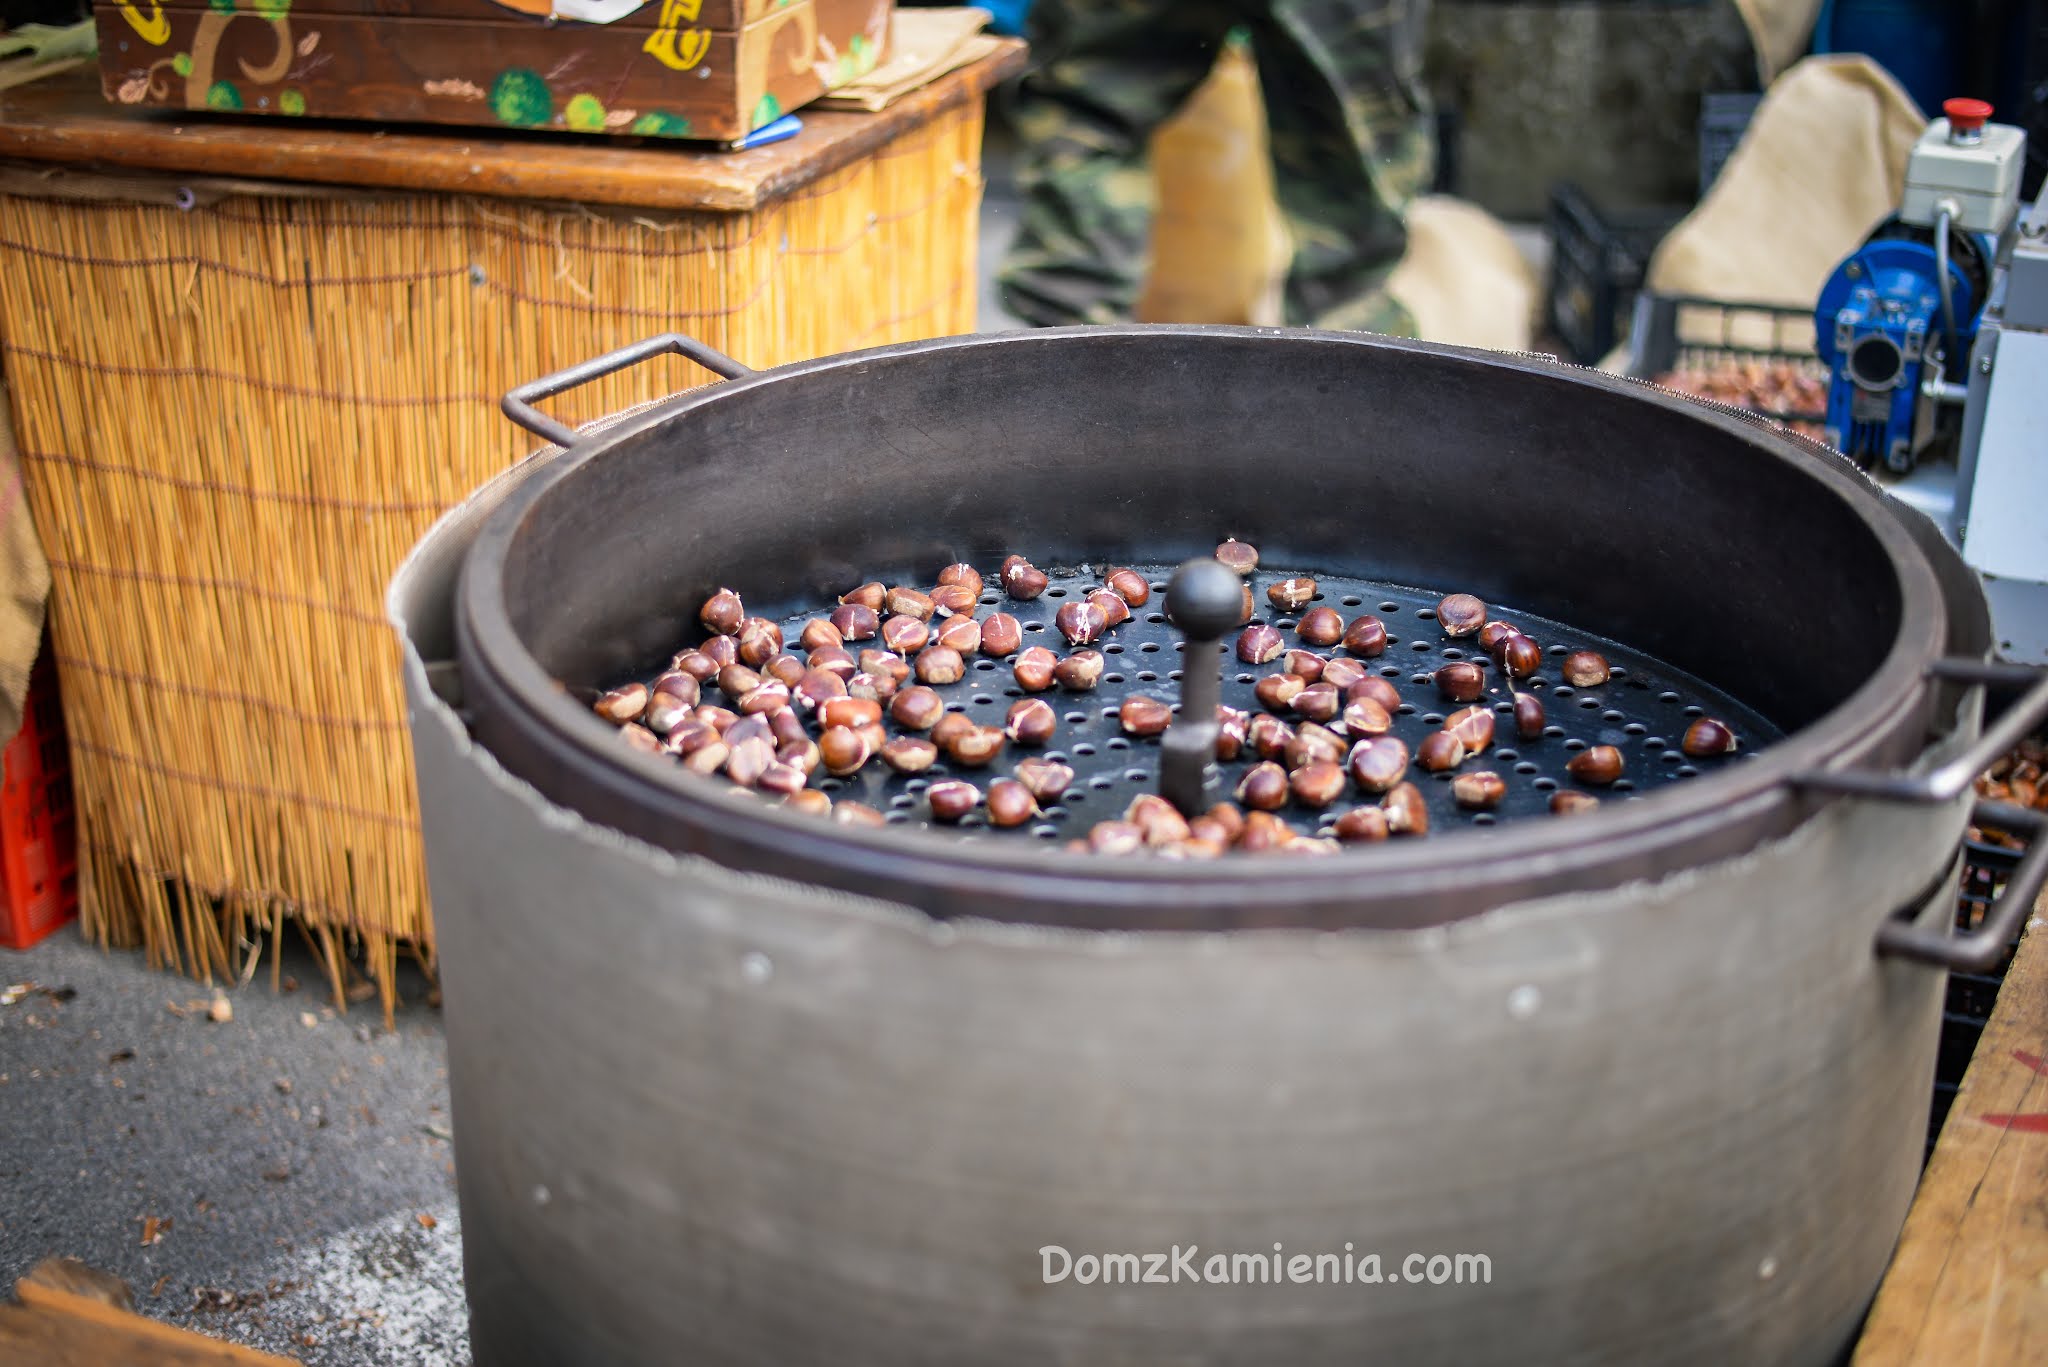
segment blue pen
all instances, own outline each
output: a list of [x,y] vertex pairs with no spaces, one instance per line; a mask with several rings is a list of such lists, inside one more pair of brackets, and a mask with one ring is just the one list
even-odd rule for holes
[[747,150],[792,138],[802,129],[802,122],[795,114],[781,116],[742,138],[727,144],[728,150]]

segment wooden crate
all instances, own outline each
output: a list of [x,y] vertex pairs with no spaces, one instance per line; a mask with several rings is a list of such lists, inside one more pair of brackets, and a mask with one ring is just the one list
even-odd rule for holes
[[573,133],[733,140],[873,69],[886,49],[893,0],[302,0],[179,0],[98,0],[95,7],[104,93],[117,104],[170,106],[229,113],[521,128]]

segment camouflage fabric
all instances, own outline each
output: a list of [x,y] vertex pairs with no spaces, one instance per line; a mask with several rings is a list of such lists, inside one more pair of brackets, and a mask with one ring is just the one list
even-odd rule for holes
[[1294,247],[1284,291],[1285,322],[1298,325],[1413,335],[1413,321],[1382,290],[1405,248],[1402,210],[1433,178],[1434,136],[1419,64],[1429,0],[1037,0],[1029,22],[1038,67],[1018,86],[1010,111],[1025,149],[1019,177],[1025,203],[1019,235],[998,276],[1006,308],[1033,326],[1129,321],[1143,284],[1155,192],[1145,153],[1152,133],[1184,104],[1209,73],[1227,36],[1238,28],[1249,38],[1267,108],[1277,199]]

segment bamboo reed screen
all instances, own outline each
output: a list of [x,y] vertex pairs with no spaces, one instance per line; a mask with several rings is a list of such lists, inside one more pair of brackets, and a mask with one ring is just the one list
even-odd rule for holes
[[[321,956],[338,1001],[360,962],[391,1013],[397,955],[409,950],[431,969],[433,937],[394,639],[382,616],[382,592],[398,562],[438,514],[537,444],[501,418],[495,400],[508,387],[655,332],[684,330],[757,367],[860,347],[973,330],[981,109],[970,101],[868,158],[751,214],[638,215],[459,197],[309,197],[239,194],[199,207],[0,196],[0,333],[34,515],[55,571],[52,621],[79,801],[82,924],[102,945],[145,946],[152,965],[245,981],[293,916]],[[550,406],[574,423],[706,381],[704,373],[671,358],[599,382]]]

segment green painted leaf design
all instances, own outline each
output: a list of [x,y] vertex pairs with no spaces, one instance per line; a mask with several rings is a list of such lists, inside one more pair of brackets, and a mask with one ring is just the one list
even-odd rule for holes
[[287,88],[279,94],[279,110],[286,115],[303,115],[306,111],[307,105],[305,96],[302,91],[294,88]]
[[581,132],[603,132],[605,125],[606,111],[601,101],[595,96],[588,93],[581,93],[568,100],[563,112],[564,122],[570,129]]
[[214,83],[209,89],[206,98],[206,108],[217,111],[240,111],[244,106],[240,93],[232,83],[224,81]]
[[656,111],[640,115],[629,127],[628,133],[641,136],[657,136],[681,138],[689,136],[690,124],[688,119],[665,112]]
[[781,117],[783,111],[778,99],[773,94],[764,94],[757,103],[754,109],[749,131],[757,130]]
[[526,68],[509,68],[499,74],[490,91],[489,102],[495,114],[506,125],[529,127],[545,124],[553,114],[553,96],[545,81],[538,73]]

